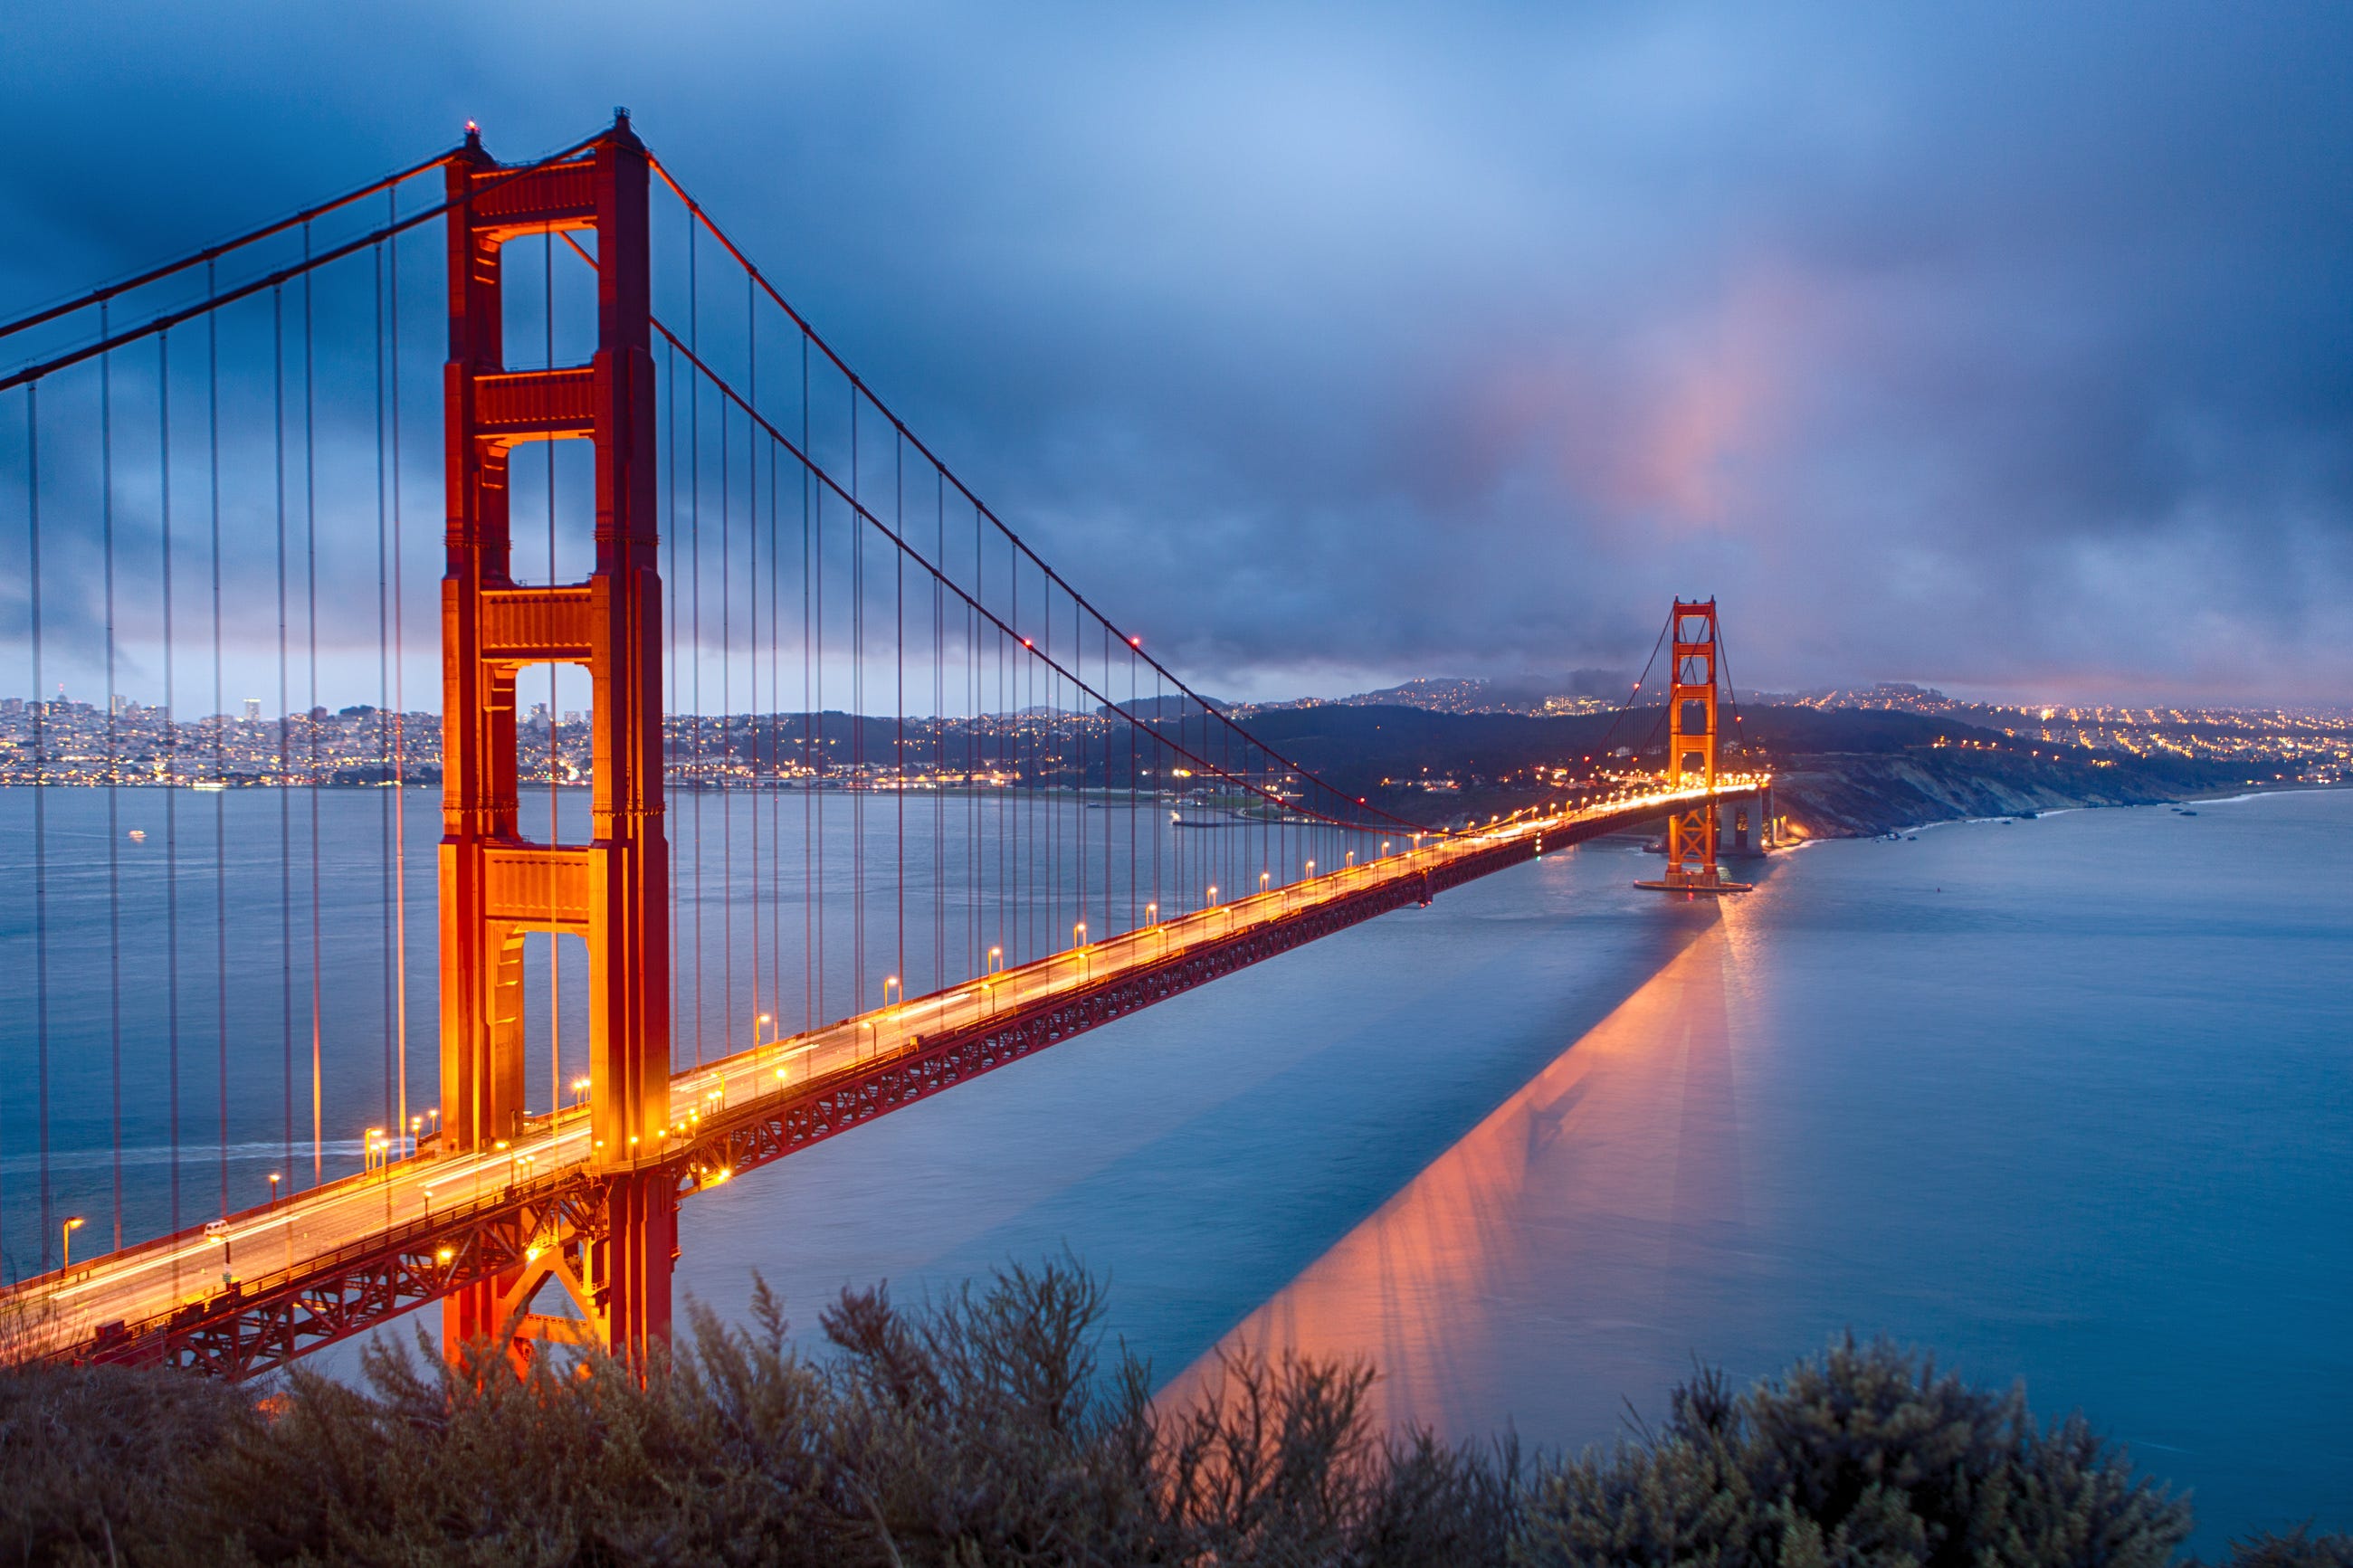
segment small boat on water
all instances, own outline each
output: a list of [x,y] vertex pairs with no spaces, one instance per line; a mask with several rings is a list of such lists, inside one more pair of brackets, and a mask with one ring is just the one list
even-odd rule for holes
[[143,842],[146,837],[145,830],[139,828],[133,828],[128,831],[127,837],[133,842]]

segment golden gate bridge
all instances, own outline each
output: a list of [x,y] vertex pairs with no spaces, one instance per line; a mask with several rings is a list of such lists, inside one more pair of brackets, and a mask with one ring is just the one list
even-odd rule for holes
[[[1478,825],[1417,823],[1285,758],[1177,677],[1018,538],[852,371],[633,132],[625,110],[594,137],[528,163],[495,163],[470,125],[459,148],[291,216],[0,326],[33,350],[0,387],[21,403],[26,689],[5,717],[5,782],[26,786],[26,929],[12,931],[14,1100],[34,1105],[40,1270],[0,1290],[7,1353],[253,1374],[438,1300],[446,1344],[592,1342],[640,1361],[667,1336],[680,1200],[1143,1006],[1550,850],[1664,817],[1669,891],[1720,893],[1718,805],[1767,792],[1719,748],[1720,639],[1713,600],[1671,609],[1662,773],[1560,783],[1550,800]],[[411,731],[406,515],[418,437],[415,272],[438,224],[447,342],[440,379],[439,736]],[[163,1087],[169,1207],[126,1178],[125,1108]],[[52,1121],[92,1128],[106,1100],[105,1191],[61,1180]],[[438,773],[441,795],[432,874],[411,892],[407,784]],[[183,1125],[210,1113],[218,1191],[199,1206],[183,1188]],[[73,784],[102,791],[104,849],[51,822],[50,791]],[[411,909],[435,931],[431,1021],[411,1016]],[[375,865],[351,812],[320,804],[335,783],[381,784]],[[374,921],[382,978],[333,931],[355,910]],[[48,695],[60,669],[103,682],[103,709]],[[277,694],[229,714],[228,668]],[[108,1239],[75,1239],[94,1197],[111,1206]],[[262,840],[231,846],[229,797]],[[259,1144],[268,1178],[233,1180]]]

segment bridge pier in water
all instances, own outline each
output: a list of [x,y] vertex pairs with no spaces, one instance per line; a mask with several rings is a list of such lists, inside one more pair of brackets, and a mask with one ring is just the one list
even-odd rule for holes
[[[473,134],[447,165],[450,349],[445,376],[448,502],[444,621],[444,837],[439,849],[442,1151],[469,1154],[519,1140],[525,1117],[522,952],[526,931],[583,936],[589,953],[591,1152],[586,1203],[549,1205],[523,1260],[446,1298],[444,1343],[453,1356],[469,1342],[511,1335],[519,1363],[532,1340],[594,1340],[637,1363],[669,1331],[676,1187],[658,1156],[669,1120],[670,997],[664,793],[648,154],[623,116],[580,155],[517,171],[495,163]],[[593,827],[586,845],[529,842],[519,832],[515,684],[522,668],[552,662],[584,666],[592,679]],[[501,261],[509,239],[591,230],[597,274],[597,347],[588,365],[510,370],[502,343]],[[595,565],[585,583],[520,586],[512,578],[508,468],[518,445],[562,439],[589,440],[595,448]],[[574,1300],[578,1320],[530,1312],[532,1300],[552,1280]]]

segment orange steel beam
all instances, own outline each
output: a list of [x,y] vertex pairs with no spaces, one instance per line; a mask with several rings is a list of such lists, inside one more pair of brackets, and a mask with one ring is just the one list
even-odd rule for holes
[[[520,174],[491,160],[474,133],[447,163],[450,354],[444,373],[448,531],[444,584],[444,834],[439,851],[442,1137],[448,1151],[471,1152],[519,1135],[524,1121],[521,951],[527,931],[579,933],[589,949],[591,1107],[603,1218],[584,1231],[586,1247],[544,1247],[464,1281],[444,1298],[447,1346],[510,1333],[526,1342],[557,1321],[529,1315],[530,1299],[552,1278],[574,1297],[596,1332],[613,1351],[638,1362],[669,1331],[673,1188],[634,1161],[668,1123],[670,973],[659,692],[660,660],[647,153],[623,116],[582,153]],[[528,841],[518,831],[515,680],[525,664],[574,663],[589,671],[595,764],[590,841],[575,847]],[[586,229],[597,236],[597,347],[588,365],[514,371],[504,363],[501,302],[503,247],[516,237]],[[584,438],[595,446],[595,564],[586,583],[522,586],[512,581],[508,466],[519,443]]]

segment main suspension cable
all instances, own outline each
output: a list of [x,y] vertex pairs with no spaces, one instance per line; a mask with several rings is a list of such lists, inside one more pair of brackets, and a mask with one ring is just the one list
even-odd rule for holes
[[[852,388],[854,395],[871,405],[910,445],[989,521],[1018,552],[1029,557],[1050,586],[1061,589],[1088,615],[1112,626],[1114,633],[1140,650],[1140,640],[1129,637],[1039,557],[881,400],[810,325],[658,158],[649,155],[649,164],[702,228],[709,233],[820,353],[824,353]],[[1141,656],[1155,666],[1176,690],[1216,716],[1220,724],[1238,732],[1242,741],[1290,772],[1339,796],[1340,792],[1296,765],[1213,706],[1147,653]],[[1408,830],[1427,834],[1435,832],[1380,808],[1366,806],[1370,813]]]
[[207,259],[207,294],[202,302],[155,316],[141,325],[102,337],[99,341],[26,366],[0,378],[0,392],[26,384],[264,291],[340,259],[359,253],[469,204],[498,187],[570,157],[596,143],[606,132],[601,132],[533,163],[515,166],[474,187],[468,196],[448,200],[423,209],[384,227],[226,290],[217,290],[211,277],[215,261]]
[[[711,383],[712,388],[747,415],[754,425],[802,465],[819,486],[850,507],[854,514],[944,584],[1001,634],[1020,643],[1054,679],[1070,681],[1075,692],[1109,706],[1109,699],[1094,687],[1078,679],[1068,666],[1034,646],[1034,639],[1020,638],[1013,624],[983,605],[925,558],[913,544],[862,504],[777,428],[749,407],[743,395],[700,358],[659,319],[652,326],[689,365]],[[1199,751],[1175,745],[1178,755],[1274,805],[1316,818],[1333,826],[1362,832],[1363,826],[1304,805],[1293,805],[1263,785],[1210,760]],[[1242,738],[1271,758],[1281,768],[1339,798],[1349,798],[1242,731]],[[1423,828],[1373,807],[1377,814],[1414,832],[1436,836],[1438,829]]]
[[237,237],[0,325],[0,339],[90,308],[200,265],[209,264],[238,249],[300,226],[306,229],[316,219],[444,164],[462,147],[442,153],[339,196]]

